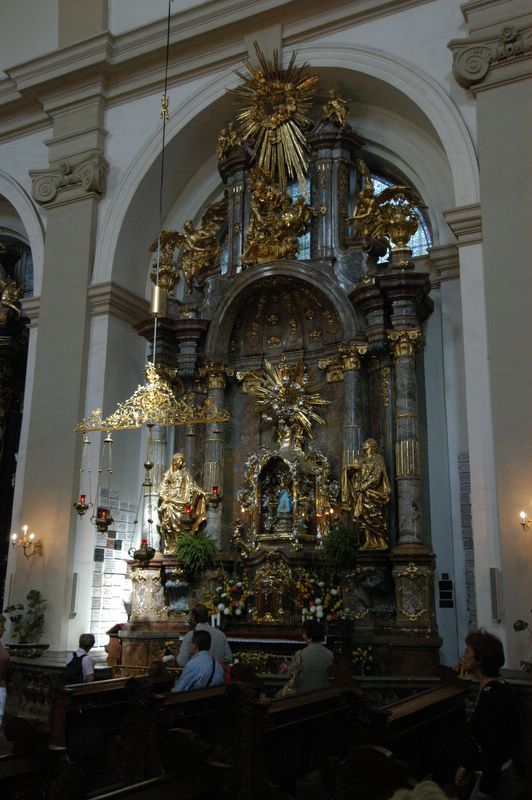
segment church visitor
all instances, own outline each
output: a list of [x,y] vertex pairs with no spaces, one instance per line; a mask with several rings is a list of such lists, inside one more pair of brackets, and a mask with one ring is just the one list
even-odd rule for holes
[[323,643],[325,633],[323,624],[314,620],[305,620],[303,627],[302,638],[307,646],[296,652],[289,665],[288,670],[290,677],[288,682],[281,692],[281,696],[293,692],[303,692],[327,688],[329,684],[329,671],[333,663],[333,653],[327,649]]
[[432,781],[427,780],[420,783],[412,790],[406,789],[399,789],[393,794],[390,800],[445,800],[448,796],[437,784]]
[[64,679],[66,683],[71,684],[92,682],[94,679],[94,660],[88,654],[95,643],[95,638],[93,634],[89,633],[80,634],[79,641],[79,646],[76,651],[72,653],[66,663]]
[[483,629],[469,632],[465,640],[466,646],[461,665],[479,682],[479,694],[469,722],[470,740],[463,754],[462,763],[455,775],[456,786],[466,786],[474,771],[480,772],[469,800],[519,800],[522,796],[522,782],[516,771],[514,761],[518,745],[519,715],[517,700],[511,688],[500,676],[500,670],[506,660],[501,640]]
[[183,638],[177,658],[177,665],[183,668],[191,656],[191,645],[194,631],[202,630],[208,632],[211,638],[210,653],[222,666],[226,664],[231,664],[233,659],[231,650],[225,634],[218,628],[212,626],[209,622],[209,612],[206,606],[202,604],[198,604],[191,610],[191,622],[193,629],[186,634]]
[[211,645],[211,634],[205,630],[195,630],[192,635],[190,646],[190,658],[186,664],[180,677],[171,691],[175,693],[224,685],[224,671],[221,665],[209,652]]
[[[9,662],[9,653],[6,647],[0,642],[0,727],[1,727],[4,714],[7,693],[6,684]],[[2,615],[0,615],[0,639],[1,639],[5,630],[5,626],[6,618]]]

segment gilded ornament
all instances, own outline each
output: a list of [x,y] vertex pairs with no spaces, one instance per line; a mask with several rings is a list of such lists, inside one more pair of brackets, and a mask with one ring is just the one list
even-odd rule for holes
[[266,58],[255,42],[258,64],[257,68],[248,61],[244,62],[246,72],[236,71],[243,84],[233,92],[245,105],[236,117],[240,123],[243,141],[253,141],[252,157],[258,161],[258,165],[273,179],[277,178],[282,189],[286,186],[289,178],[297,178],[303,188],[308,165],[308,146],[304,132],[312,123],[306,112],[310,110],[313,91],[319,77],[306,74],[307,66],[295,67],[296,53],[293,54],[287,67],[283,68],[276,50],[272,61]]
[[271,326],[277,325],[279,321],[279,317],[275,314],[271,313],[267,319],[268,324]]
[[22,313],[21,306],[21,299],[23,296],[23,287],[18,285],[17,282],[9,278],[0,278],[0,307],[11,309],[20,317]]
[[347,125],[347,119],[349,111],[349,102],[342,98],[334,89],[330,89],[328,93],[328,99],[326,105],[322,108],[324,118],[337,123],[343,128]]
[[244,251],[241,257],[242,266],[250,266],[278,259],[295,258],[299,251],[299,237],[309,230],[313,218],[326,212],[324,208],[316,208],[307,204],[301,195],[294,202],[287,193],[272,182],[268,175],[259,167],[254,167],[249,174],[249,182],[251,190],[251,208],[250,219]]
[[267,343],[269,347],[276,347],[280,345],[282,340],[278,337],[276,336],[272,336],[268,338]]
[[[229,152],[237,148],[242,148],[242,140],[234,123],[233,122],[229,122],[228,126],[220,131],[217,142],[216,149],[218,160],[221,160],[226,157]],[[240,187],[240,192],[242,188]]]
[[323,399],[318,395],[322,385],[310,385],[310,380],[305,364],[301,361],[291,368],[283,357],[278,366],[266,361],[262,372],[237,372],[237,379],[241,380],[250,377],[256,381],[253,387],[248,388],[248,392],[257,398],[256,407],[265,421],[274,425],[280,448],[294,448],[300,450],[304,435],[312,437],[312,427],[314,423],[321,424],[325,421],[312,409],[318,406],[328,405],[329,401]]
[[393,353],[395,357],[413,357],[417,351],[421,349],[423,341],[421,328],[412,328],[410,329],[399,329],[388,331],[388,337],[392,345]]
[[[184,223],[183,232],[173,231],[163,231],[159,239],[154,241],[150,248],[152,252],[157,252],[160,247],[159,267],[153,266],[151,276],[153,281],[161,285],[173,287],[179,280],[179,271],[182,272],[190,295],[193,287],[200,285],[198,279],[200,275],[213,269],[218,263],[221,251],[221,245],[219,237],[226,220],[227,201],[224,199],[209,206],[203,214],[200,227],[195,229],[192,220],[188,220]],[[182,250],[179,265],[175,264],[174,255],[176,250]]]
[[129,399],[119,404],[115,412],[103,420],[100,408],[94,411],[77,425],[75,431],[83,433],[90,431],[105,431],[140,428],[144,425],[154,425],[171,426],[179,424],[202,424],[208,422],[225,422],[231,418],[226,410],[218,410],[209,397],[202,406],[195,405],[187,398],[176,398],[170,384],[161,377],[153,363],[148,363],[145,369],[147,384],[140,385]]
[[[358,159],[357,164],[359,171],[364,177],[364,186],[357,198],[357,202],[353,215],[347,219],[347,224],[352,226],[354,240],[374,240],[383,242],[388,246],[392,245],[399,250],[405,250],[410,239],[414,234],[419,226],[419,217],[416,210],[422,207],[421,201],[410,187],[396,185],[388,187],[376,196],[373,180],[364,160]],[[403,266],[409,267],[411,262],[405,259]]]

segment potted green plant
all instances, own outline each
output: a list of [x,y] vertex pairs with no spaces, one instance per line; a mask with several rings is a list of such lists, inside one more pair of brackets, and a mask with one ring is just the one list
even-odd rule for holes
[[13,636],[18,638],[20,644],[38,642],[42,634],[44,627],[44,615],[47,601],[42,596],[40,591],[33,589],[26,594],[26,605],[19,603],[8,606],[4,610],[8,615],[12,626],[11,630]]
[[214,565],[216,560],[216,546],[214,542],[202,529],[197,532],[187,532],[179,535],[175,546],[175,554],[181,566],[188,574],[192,582],[196,581],[204,570]]
[[324,541],[323,552],[324,561],[337,577],[339,573],[347,571],[355,567],[356,563],[356,559],[359,547],[354,526],[352,523],[344,523],[341,519],[336,519],[333,523],[329,532]]

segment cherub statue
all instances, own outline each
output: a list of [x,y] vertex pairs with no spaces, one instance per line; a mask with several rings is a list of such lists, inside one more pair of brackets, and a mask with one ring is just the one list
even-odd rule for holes
[[353,226],[353,238],[382,240],[384,235],[382,215],[380,211],[374,189],[374,184],[366,164],[363,160],[357,158],[357,166],[359,171],[364,177],[364,185],[362,190],[357,197],[357,203],[352,216],[347,220],[347,224]]
[[326,105],[322,108],[324,118],[328,120],[335,121],[343,128],[347,125],[347,118],[349,111],[349,102],[342,98],[334,89],[330,89],[328,93],[328,99]]

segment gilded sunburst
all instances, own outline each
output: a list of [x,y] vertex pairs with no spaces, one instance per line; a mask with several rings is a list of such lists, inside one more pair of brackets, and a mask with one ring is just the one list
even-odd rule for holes
[[290,178],[297,178],[304,187],[308,163],[308,146],[304,133],[311,123],[307,114],[311,106],[312,95],[318,80],[317,76],[307,74],[307,63],[299,67],[295,65],[296,53],[293,54],[287,67],[283,69],[276,50],[272,61],[266,58],[255,43],[259,66],[255,67],[248,61],[244,62],[246,72],[235,71],[244,83],[233,92],[245,105],[237,116],[241,129],[242,139],[254,141],[253,154],[260,166],[265,171],[284,188]]

